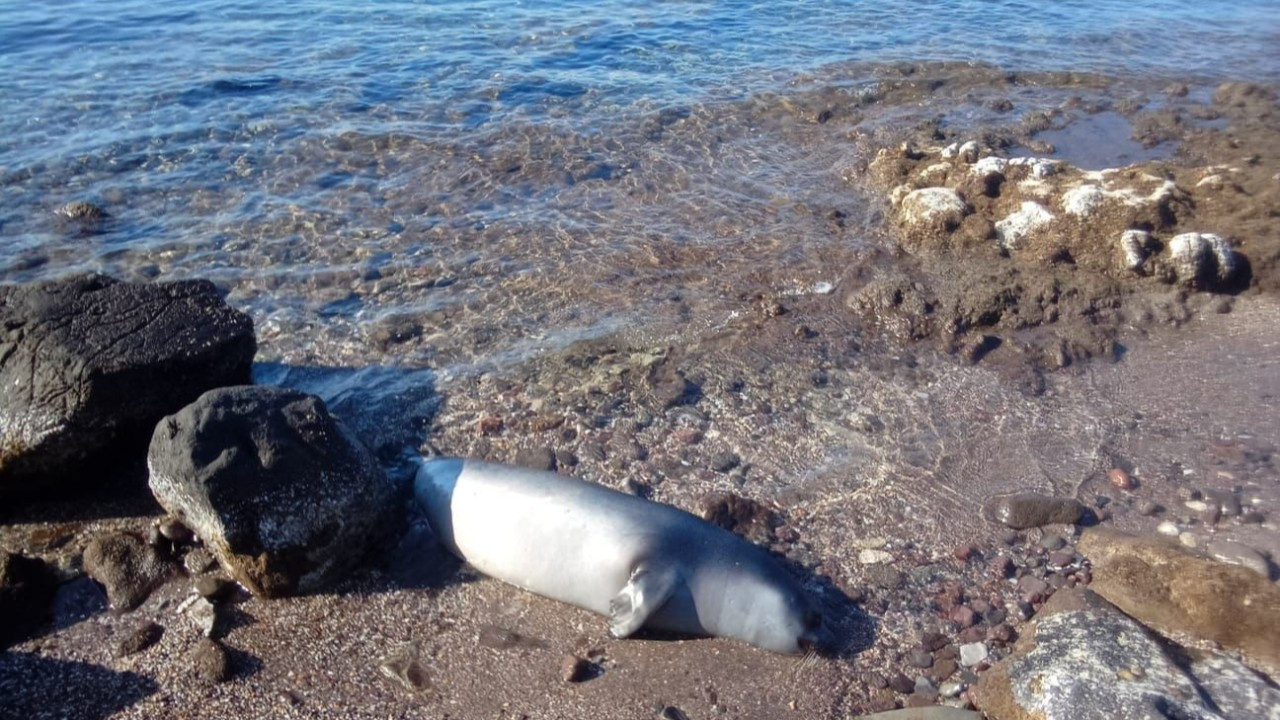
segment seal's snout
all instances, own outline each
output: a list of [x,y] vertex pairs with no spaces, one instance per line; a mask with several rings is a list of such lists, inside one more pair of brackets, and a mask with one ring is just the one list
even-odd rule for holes
[[811,619],[806,623],[807,627],[797,639],[797,644],[801,652],[805,654],[815,654],[830,657],[835,655],[838,649],[838,644],[835,634],[826,626],[822,622],[821,617],[817,615],[816,619]]

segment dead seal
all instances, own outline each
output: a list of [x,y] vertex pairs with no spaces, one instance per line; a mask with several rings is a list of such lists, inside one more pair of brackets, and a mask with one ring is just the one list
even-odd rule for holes
[[797,580],[763,549],[679,509],[554,473],[461,459],[442,458],[423,461],[415,479],[415,494],[442,544],[481,572],[533,592],[607,616],[611,635],[625,638],[643,627],[695,635],[731,637],[774,652],[791,653],[830,649],[833,641],[818,609]]

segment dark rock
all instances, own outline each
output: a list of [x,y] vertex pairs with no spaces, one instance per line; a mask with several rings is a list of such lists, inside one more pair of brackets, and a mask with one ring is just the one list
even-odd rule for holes
[[340,578],[377,542],[393,535],[400,525],[402,508],[394,487],[370,453],[316,398],[293,390],[249,386],[217,389],[157,424],[148,457],[151,488],[159,503],[193,529],[232,577],[256,595],[275,597],[315,591]]
[[556,469],[556,456],[550,448],[543,447],[539,448],[523,448],[517,451],[514,461],[516,465],[533,469],[551,471]]
[[561,679],[567,683],[576,683],[585,681],[597,676],[597,666],[589,660],[572,655],[566,655],[561,662]]
[[934,662],[931,673],[934,678],[940,681],[944,681],[952,676],[957,671],[958,666],[955,660],[950,658],[940,658]]
[[1029,602],[1036,602],[1043,598],[1049,591],[1049,586],[1047,582],[1030,575],[1021,577],[1017,584],[1021,596]]
[[43,624],[49,615],[57,587],[56,577],[52,569],[42,560],[0,550],[0,650],[27,637],[34,629]]
[[196,547],[189,550],[183,558],[183,565],[188,574],[193,575],[199,575],[208,571],[216,566],[216,560],[210,552],[204,547]]
[[874,564],[866,567],[864,573],[867,582],[876,587],[886,590],[894,590],[901,586],[905,579],[904,575],[901,571],[886,564]]
[[92,203],[84,201],[74,201],[61,206],[55,211],[55,215],[71,220],[84,221],[93,221],[102,220],[110,217],[108,213],[100,207]]
[[666,706],[658,713],[658,717],[662,720],[690,720],[688,715],[675,706]]
[[935,631],[927,631],[922,634],[920,643],[922,648],[930,652],[934,652],[939,650],[946,645],[948,641],[946,636],[939,632]]
[[224,578],[213,575],[207,575],[196,578],[194,588],[198,594],[213,603],[223,602],[233,595],[236,588],[236,584]]
[[1053,534],[1047,534],[1040,540],[1040,546],[1046,550],[1051,551],[1058,551],[1066,545],[1066,541],[1060,536]]
[[1199,557],[1162,538],[1136,536],[1110,529],[1092,528],[1083,535],[1077,548],[1091,560],[1094,574],[1091,589],[1145,625],[1173,637],[1189,634],[1242,652],[1248,660],[1272,674],[1280,673],[1280,588],[1253,570]]
[[108,449],[124,453],[135,439],[140,454],[148,433],[160,418],[181,408],[212,387],[247,382],[256,347],[251,319],[225,305],[212,283],[201,281],[147,284],[122,283],[104,276],[90,275],[37,284],[0,287],[0,492],[39,493],[63,478],[87,477],[85,460]]
[[699,502],[702,518],[715,525],[743,536],[757,543],[769,545],[774,541],[774,526],[778,523],[774,513],[756,501],[728,492],[711,492],[702,497]]
[[86,547],[83,558],[86,573],[105,588],[110,605],[115,611],[131,611],[145,601],[152,591],[177,572],[176,565],[160,554],[158,550],[136,534],[124,532],[113,532],[95,536]]
[[1019,493],[993,497],[983,507],[984,517],[993,522],[998,522],[1015,529],[1024,529],[1052,524],[1074,524],[1080,520],[1085,509],[1081,503],[1071,498],[1048,496],[1036,493]]
[[915,688],[915,683],[911,679],[901,672],[897,672],[888,677],[888,684],[891,689],[901,694],[911,694]]
[[1083,718],[1178,718],[1202,720],[1220,720],[1220,716],[1204,703],[1198,688],[1147,629],[1087,590],[1073,589],[1057,593],[1014,646],[1014,652],[982,675],[973,694],[979,711],[1004,720],[1060,720]]
[[933,665],[934,659],[930,653],[922,649],[914,649],[909,652],[907,656],[907,661],[914,667],[924,669],[928,669]]
[[202,681],[213,683],[225,682],[231,678],[231,661],[227,650],[217,641],[206,638],[200,638],[189,656],[194,675]]
[[741,461],[740,457],[735,453],[730,451],[726,451],[718,453],[711,458],[711,468],[718,472],[728,472],[738,466]]
[[156,644],[161,638],[164,631],[163,627],[152,621],[143,621],[125,631],[116,643],[114,650],[114,656],[118,658],[124,657],[138,653]]

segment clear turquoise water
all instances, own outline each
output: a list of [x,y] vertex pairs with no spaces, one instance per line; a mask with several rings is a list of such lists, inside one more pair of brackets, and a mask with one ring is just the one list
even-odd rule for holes
[[[934,0],[914,3],[799,1],[531,2],[252,2],[197,0],[173,8],[141,1],[0,2],[0,280],[21,280],[88,268],[149,277],[212,276],[254,312],[261,328],[279,330],[282,354],[299,328],[359,338],[359,327],[392,312],[431,312],[480,304],[510,348],[523,348],[547,328],[590,334],[624,321],[606,292],[586,300],[549,280],[523,295],[512,279],[539,272],[553,279],[571,270],[620,296],[667,297],[694,283],[679,248],[714,242],[727,254],[750,255],[766,235],[776,263],[795,261],[803,279],[818,220],[787,216],[788,202],[825,211],[844,202],[837,190],[801,187],[814,173],[831,172],[830,150],[804,149],[761,128],[753,98],[822,84],[858,64],[934,60],[992,63],[1008,70],[1067,70],[1179,80],[1280,79],[1280,13],[1274,0],[1222,2]],[[84,199],[106,206],[114,220],[93,237],[71,236],[50,218],[61,203]],[[656,236],[673,249],[636,254]],[[644,261],[659,269],[635,276]]]

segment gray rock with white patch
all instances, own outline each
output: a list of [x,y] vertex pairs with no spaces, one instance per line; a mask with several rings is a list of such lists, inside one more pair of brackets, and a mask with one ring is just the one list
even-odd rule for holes
[[321,399],[297,391],[271,387],[245,386],[213,390],[157,425],[148,456],[151,489],[162,507],[177,516],[200,537],[230,575],[256,595],[275,597],[316,591],[342,577],[375,544],[397,529],[402,511],[396,489],[370,453],[340,421],[330,415]]

